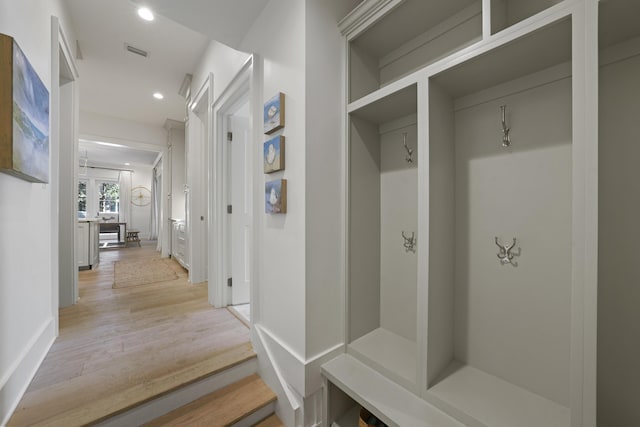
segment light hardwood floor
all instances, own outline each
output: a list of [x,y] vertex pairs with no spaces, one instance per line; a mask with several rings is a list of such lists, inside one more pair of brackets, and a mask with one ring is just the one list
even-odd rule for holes
[[267,386],[256,373],[213,393],[210,394],[150,422],[142,427],[173,427],[196,426],[219,427],[231,426],[265,406],[275,401],[277,397],[273,391]]
[[119,289],[112,289],[114,261],[158,258],[154,243],[144,241],[142,246],[100,251],[100,265],[93,270],[80,272],[80,300],[78,304],[60,310],[60,334],[9,422],[9,426],[48,425],[75,426],[94,422],[167,392],[249,359],[255,356],[250,344],[248,328],[225,309],[214,309],[207,303],[207,284],[189,285],[186,272],[177,262],[170,262],[179,279]]

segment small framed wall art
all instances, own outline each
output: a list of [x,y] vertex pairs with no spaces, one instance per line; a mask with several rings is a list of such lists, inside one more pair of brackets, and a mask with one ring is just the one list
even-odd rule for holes
[[280,180],[269,181],[265,183],[265,212],[268,214],[286,213],[287,209],[287,183],[286,179],[278,179]]
[[18,45],[12,37],[0,33],[0,171],[7,173],[31,182],[49,183],[49,92]]
[[270,134],[284,127],[285,123],[285,98],[283,93],[280,92],[272,97],[264,105],[264,134]]
[[265,142],[264,143],[263,153],[264,173],[268,174],[273,172],[280,171],[285,169],[285,136],[278,136]]

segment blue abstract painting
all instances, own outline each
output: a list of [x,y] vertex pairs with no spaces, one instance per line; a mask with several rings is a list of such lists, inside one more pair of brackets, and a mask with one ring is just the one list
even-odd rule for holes
[[283,136],[279,136],[269,140],[264,143],[263,153],[264,165],[264,173],[270,173],[282,170],[285,168],[284,157],[284,152],[285,144]]
[[46,183],[49,181],[49,92],[19,47],[14,40],[13,47],[13,119],[13,158],[12,173],[30,181]]
[[284,127],[284,94],[279,93],[264,103],[264,134],[270,134]]
[[286,213],[286,204],[287,200],[286,193],[286,180],[284,179],[265,182],[265,213],[271,214]]

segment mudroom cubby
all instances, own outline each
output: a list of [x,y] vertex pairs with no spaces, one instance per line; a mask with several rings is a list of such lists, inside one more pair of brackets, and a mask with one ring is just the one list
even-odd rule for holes
[[490,0],[491,34],[494,34],[528,18],[542,11],[562,2],[562,0]]
[[417,197],[418,140],[416,123],[417,101],[417,85],[413,84],[350,113],[349,184],[350,205],[349,224],[349,340],[349,351],[387,374],[406,387],[415,389],[417,365],[416,356],[417,314]]
[[[431,425],[409,407],[444,416],[451,425],[506,427],[574,427],[595,425],[596,386],[597,222],[597,45],[587,28],[596,28],[596,3],[591,0],[483,0],[480,13],[465,22],[484,21],[463,44],[416,62],[391,77],[353,60],[373,42],[419,27],[414,21],[396,21],[415,6],[414,1],[365,0],[341,23],[347,54],[345,113],[345,249],[345,353],[322,366],[330,400],[355,401],[400,426],[403,414],[413,413],[404,425]],[[461,10],[472,11],[475,2],[424,1],[434,13],[450,8],[433,28],[445,25]],[[381,54],[362,62],[380,65],[380,58],[416,37],[417,32]],[[335,405],[326,412],[327,421],[335,421],[350,411]],[[380,389],[395,390],[403,399],[373,396]],[[614,37],[618,43],[629,37],[628,30],[618,28]],[[635,138],[625,134],[630,147]]]
[[637,337],[640,324],[640,293],[637,288],[640,281],[640,265],[635,247],[640,236],[637,213],[640,209],[640,168],[638,164],[640,157],[640,123],[638,119],[640,110],[640,26],[637,21],[640,16],[640,1],[608,1],[599,3],[600,82],[599,86],[599,189],[598,318],[598,427],[630,427],[640,425],[640,407],[637,400],[640,395],[640,371],[637,364],[640,359],[640,342]]
[[[480,40],[482,36],[482,2],[478,0],[395,0],[384,4],[371,11],[377,21],[360,32],[353,33],[349,42],[349,98],[352,102],[452,52],[470,45]],[[365,1],[361,6],[368,7]]]
[[[513,426],[570,425],[570,388],[572,252],[572,123],[571,18],[567,18],[431,77],[429,85],[429,192],[430,196],[427,373],[428,396],[437,402],[454,407],[461,415],[491,426]],[[535,55],[539,50],[547,50],[545,59],[522,64],[521,58]]]

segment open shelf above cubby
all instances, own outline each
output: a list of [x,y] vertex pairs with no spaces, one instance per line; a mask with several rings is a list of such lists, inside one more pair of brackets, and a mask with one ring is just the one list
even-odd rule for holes
[[488,52],[447,70],[433,77],[434,81],[455,99],[467,95],[528,75],[571,60],[571,35],[572,31],[571,19],[567,17],[561,21],[553,23]]
[[563,1],[564,0],[490,0],[491,14],[491,33],[495,34],[528,18]]
[[636,0],[619,0],[617,1],[603,1],[599,2],[599,45],[600,49],[604,49],[616,44],[626,41],[630,39],[640,37],[640,25],[637,23],[640,16],[640,3]]
[[417,84],[412,84],[408,86],[356,109],[350,110],[352,115],[363,119],[375,124],[381,124],[393,121],[406,116],[417,113]]
[[[342,30],[348,33],[349,45],[349,98],[352,102],[406,75],[451,53],[481,40],[482,34],[482,5],[480,0],[408,0],[392,2],[398,4],[389,12],[382,15],[378,21],[361,32],[349,27]],[[353,22],[353,17],[346,17],[345,22]]]

